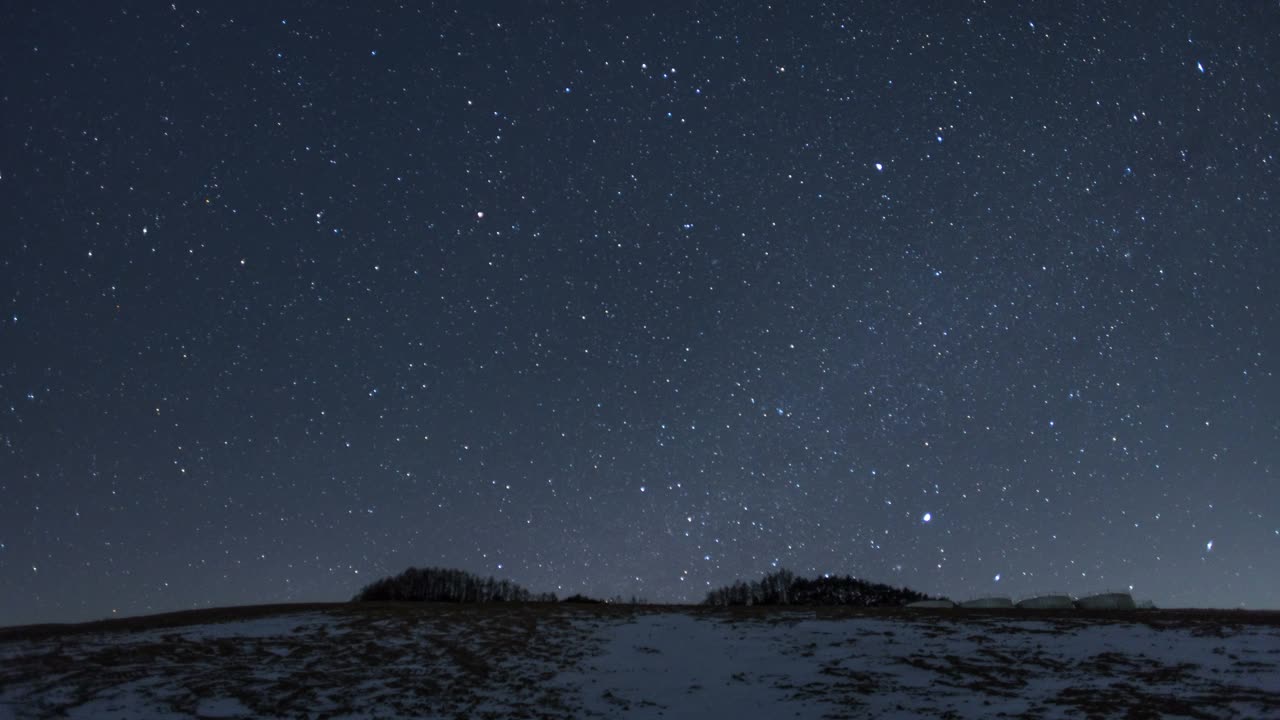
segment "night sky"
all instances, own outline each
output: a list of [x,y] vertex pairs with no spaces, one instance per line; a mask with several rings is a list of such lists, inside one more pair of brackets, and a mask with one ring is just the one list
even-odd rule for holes
[[600,3],[211,3],[5,3],[0,24],[0,624],[75,620],[213,605],[347,599],[365,583],[411,566],[443,565],[509,578],[533,590],[696,602],[711,587],[786,566],[799,574],[845,573],[955,597],[1128,589],[1163,606],[1280,607],[1280,87],[1280,7],[1275,3],[1098,3],[1079,11],[1051,3],[668,4]]

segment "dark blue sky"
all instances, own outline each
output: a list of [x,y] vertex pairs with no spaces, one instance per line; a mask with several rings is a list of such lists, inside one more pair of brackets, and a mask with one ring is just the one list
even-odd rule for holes
[[692,602],[714,586],[784,566],[801,574],[846,573],[952,596],[1128,589],[1163,606],[1280,606],[1279,240],[1280,12],[1276,5],[1099,3],[1084,11],[1053,3],[807,4],[744,8],[737,4],[479,3],[340,8],[338,3],[80,4],[7,5],[0,20],[0,295],[0,625],[239,603],[347,598],[366,582],[412,565],[456,566],[545,590]]

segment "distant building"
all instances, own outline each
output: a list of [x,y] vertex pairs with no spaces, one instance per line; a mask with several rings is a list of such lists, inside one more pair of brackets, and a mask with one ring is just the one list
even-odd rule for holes
[[970,600],[960,603],[959,607],[964,608],[1014,608],[1015,606],[1012,600],[1006,597],[987,597]]
[[949,600],[923,600],[910,603],[905,606],[909,608],[953,608],[957,605]]
[[1069,595],[1053,594],[1055,595],[1046,595],[1029,598],[1022,600],[1017,603],[1017,608],[1030,609],[1072,609],[1076,607]]
[[1084,597],[1075,601],[1075,607],[1082,609],[1117,609],[1124,610],[1135,609],[1136,605],[1130,593],[1119,592],[1098,594]]

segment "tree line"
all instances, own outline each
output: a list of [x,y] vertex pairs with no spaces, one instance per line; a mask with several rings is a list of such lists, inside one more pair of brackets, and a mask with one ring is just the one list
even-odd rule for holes
[[790,571],[784,569],[764,575],[760,580],[749,582],[740,580],[709,592],[702,604],[712,606],[786,605],[843,605],[859,607],[896,607],[920,600],[932,599],[927,595],[904,587],[895,587],[881,583],[874,583],[849,576],[822,576],[812,579],[796,576]]
[[[786,605],[843,605],[861,607],[899,606],[919,600],[932,599],[928,595],[906,588],[871,582],[848,576],[823,576],[811,579],[797,576],[784,568],[751,582],[740,581],[708,592],[702,604],[712,606]],[[356,602],[385,601],[450,602],[455,603],[533,602],[561,602],[555,593],[534,593],[511,581],[480,576],[463,570],[437,567],[419,568],[411,567],[399,574],[377,580],[363,587],[352,600]],[[562,601],[570,603],[627,603],[626,599],[619,597],[604,601],[580,595],[574,595]],[[642,599],[632,597],[630,604],[645,603]]]
[[534,593],[508,580],[497,580],[492,577],[483,577],[462,570],[433,567],[425,568],[411,567],[398,575],[381,579],[367,585],[358,592],[352,601],[416,601],[470,603],[513,602],[558,602],[555,593]]

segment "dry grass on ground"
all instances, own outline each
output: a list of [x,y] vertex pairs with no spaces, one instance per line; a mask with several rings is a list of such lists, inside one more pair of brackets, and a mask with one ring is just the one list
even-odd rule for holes
[[340,603],[219,608],[80,624],[0,628],[0,717],[161,717],[167,713],[211,717],[557,717],[654,716],[659,712],[739,703],[748,711],[774,701],[807,717],[873,717],[898,711],[933,717],[980,717],[998,711],[1025,717],[1247,717],[1256,712],[1280,717],[1280,612],[1184,611],[934,610],[758,607],[722,609],[666,606],[511,604]]

